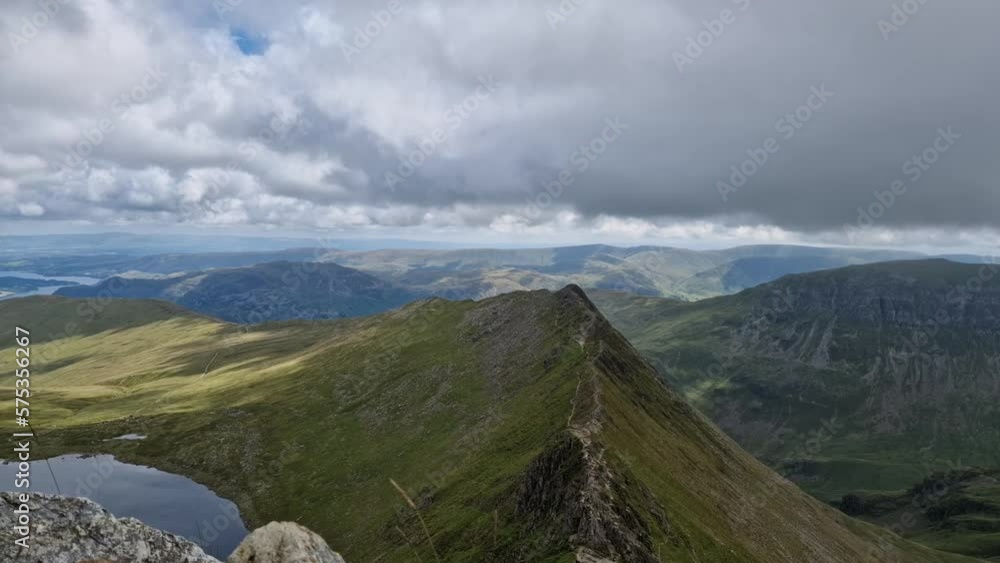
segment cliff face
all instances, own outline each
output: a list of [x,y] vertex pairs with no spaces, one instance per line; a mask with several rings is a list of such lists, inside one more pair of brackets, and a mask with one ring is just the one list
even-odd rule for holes
[[779,320],[796,319],[833,314],[845,322],[872,323],[880,326],[906,328],[949,325],[970,329],[1000,331],[1000,265],[992,264],[975,265],[957,264],[940,259],[916,262],[897,262],[855,267],[798,276],[791,276],[746,292],[746,296],[753,301],[755,312],[767,312]]
[[[221,563],[216,559],[207,555],[195,544],[183,538],[152,528],[132,518],[116,518],[95,503],[87,499],[33,493],[30,500],[32,533],[29,550],[14,544],[13,530],[18,503],[14,493],[1,492],[0,497],[0,561],[15,563],[78,563],[82,561],[96,561],[158,563]],[[329,548],[324,540],[307,529],[294,523],[271,523],[251,533],[230,557],[226,563],[344,563],[343,559]]]
[[[970,266],[938,261],[847,268],[830,273],[791,277],[751,292],[751,325],[756,328],[738,336],[734,344],[747,355],[798,364],[821,372],[829,370],[856,377],[854,384],[865,392],[854,405],[829,397],[842,413],[862,417],[872,432],[900,435],[921,430],[925,442],[951,440],[950,434],[987,432],[995,437],[997,427],[983,424],[994,421],[996,400],[1000,399],[1000,268],[991,265]],[[815,388],[822,382],[803,382]],[[814,376],[807,371],[800,372],[806,377]],[[928,427],[931,412],[934,424]]]

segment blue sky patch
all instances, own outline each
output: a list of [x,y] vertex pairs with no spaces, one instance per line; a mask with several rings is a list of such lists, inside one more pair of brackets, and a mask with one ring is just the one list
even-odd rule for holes
[[269,46],[269,43],[265,35],[252,33],[241,29],[232,29],[230,33],[231,38],[243,54],[248,55],[259,55],[265,53]]

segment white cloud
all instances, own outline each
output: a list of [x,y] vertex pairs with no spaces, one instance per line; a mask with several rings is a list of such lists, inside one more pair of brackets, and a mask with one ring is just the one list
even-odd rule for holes
[[39,217],[45,213],[45,209],[40,205],[33,202],[23,203],[17,205],[18,212],[23,216],[28,217]]

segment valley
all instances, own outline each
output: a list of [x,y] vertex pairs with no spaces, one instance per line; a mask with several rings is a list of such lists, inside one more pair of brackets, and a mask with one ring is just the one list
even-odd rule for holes
[[0,563],[1000,563],[1000,112],[996,103],[999,0],[848,2],[497,0],[198,0],[6,0],[0,6],[0,375],[0,550]]
[[[443,552],[449,561],[572,561],[587,554],[629,561],[838,561],[855,560],[960,561],[964,559],[908,543],[874,526],[858,522],[811,498],[749,456],[664,385],[658,375],[597,311],[580,289],[571,286],[558,292],[514,293],[478,302],[421,301],[372,317],[327,321],[296,321],[247,326],[222,323],[163,302],[111,299],[87,321],[80,321],[77,301],[60,297],[34,297],[0,303],[1,322],[28,316],[41,319],[33,388],[46,390],[32,415],[44,432],[44,454],[103,453],[191,477],[237,503],[249,527],[268,520],[297,520],[320,534],[349,561],[430,559]],[[106,440],[130,432],[147,436],[136,441]]]
[[[934,476],[1000,467],[1000,296],[993,263],[916,260],[834,267],[841,257],[800,255],[817,249],[770,247],[729,250],[731,261],[661,286],[635,287],[636,264],[658,280],[663,270],[684,271],[666,249],[577,248],[554,251],[374,251],[335,254],[337,262],[272,262],[191,272],[135,273],[57,290],[55,297],[30,297],[3,302],[0,323],[35,318],[37,384],[48,389],[34,420],[46,429],[44,454],[106,454],[191,477],[235,502],[250,528],[271,520],[300,519],[350,559],[406,560],[405,550],[429,557],[441,546],[419,540],[428,521],[454,560],[563,560],[556,553],[601,553],[656,562],[664,551],[696,560],[716,548],[702,538],[748,522],[717,521],[690,495],[807,505],[833,519],[841,510],[932,548],[985,559],[1000,556],[1000,543],[988,523],[992,508],[972,502],[964,479],[940,495],[950,510],[916,510],[900,529],[910,489]],[[745,450],[792,484],[765,492],[732,488],[728,469],[701,484],[693,467],[669,459],[714,455],[748,464]],[[581,487],[597,477],[613,498],[593,497],[594,507],[568,503],[570,498],[592,498],[586,488],[555,494],[562,487]],[[706,422],[698,410],[722,430],[705,444],[686,445]],[[147,264],[206,264],[223,257],[181,255]],[[741,560],[756,561],[768,550],[739,537]],[[645,515],[625,529],[601,528],[634,513]],[[229,264],[254,262],[271,254],[224,256]],[[550,292],[566,279],[590,282],[586,294],[575,286]],[[566,530],[597,525],[592,543]],[[623,401],[613,417],[605,411],[608,395]],[[678,477],[663,483],[654,475],[664,466]],[[655,443],[666,449],[648,454],[634,448]],[[344,507],[333,522],[323,506]],[[774,534],[767,522],[755,522],[763,535]],[[570,513],[569,528],[550,528]],[[375,540],[388,531],[404,540]],[[110,440],[121,435],[145,436],[142,440]],[[596,407],[602,416],[577,421]],[[680,298],[660,297],[686,288]]]

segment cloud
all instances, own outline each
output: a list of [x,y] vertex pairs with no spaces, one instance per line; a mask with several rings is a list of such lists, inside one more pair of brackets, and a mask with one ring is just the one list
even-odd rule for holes
[[[862,244],[914,242],[914,233],[953,233],[938,241],[990,240],[1000,228],[997,150],[1000,115],[994,101],[1000,78],[993,70],[1000,5],[988,0],[970,0],[957,12],[941,1],[872,1],[768,3],[751,0],[635,0],[587,2],[553,20],[554,2],[500,1],[303,2],[296,5],[244,0],[219,13],[209,3],[91,0],[63,5],[27,38],[37,6],[27,4],[0,15],[0,218],[37,220],[289,228],[460,230],[502,236],[574,230],[597,237],[817,240]],[[401,185],[390,185],[386,178],[441,130],[447,133]],[[610,118],[630,125],[618,141],[595,145]],[[472,109],[461,107],[488,76],[500,86]],[[942,128],[958,136],[947,152],[933,150]],[[556,196],[548,189],[565,169],[573,174]],[[813,95],[817,87],[832,94],[820,105]]]

